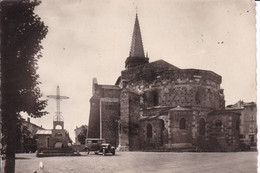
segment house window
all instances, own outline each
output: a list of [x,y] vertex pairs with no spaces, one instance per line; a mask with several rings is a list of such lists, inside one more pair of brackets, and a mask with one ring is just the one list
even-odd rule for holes
[[153,125],[149,124],[147,126],[147,138],[152,138],[152,126]]
[[199,122],[199,135],[205,135],[205,121],[202,117]]
[[219,120],[218,119],[215,123],[215,131],[217,132],[221,132],[222,124],[223,123]]
[[185,118],[181,118],[180,123],[180,129],[186,129],[186,122]]

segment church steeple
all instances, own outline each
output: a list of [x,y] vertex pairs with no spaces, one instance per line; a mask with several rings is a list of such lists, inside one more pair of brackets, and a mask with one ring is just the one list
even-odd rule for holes
[[144,54],[144,50],[142,40],[140,28],[138,17],[137,13],[136,16],[135,23],[134,28],[134,29],[132,37],[131,47],[130,54],[131,57],[145,57]]
[[128,70],[128,68],[135,67],[141,65],[142,65],[149,62],[149,58],[147,57],[145,57],[143,45],[140,28],[138,17],[137,13],[136,15],[134,27],[134,29],[132,37],[131,46],[129,56],[126,61],[125,64],[125,66]]

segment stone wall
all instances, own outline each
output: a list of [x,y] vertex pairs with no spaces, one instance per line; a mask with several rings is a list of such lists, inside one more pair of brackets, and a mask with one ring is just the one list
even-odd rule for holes
[[100,136],[100,99],[99,97],[95,97],[93,96],[90,100],[90,109],[89,120],[88,133],[87,137],[90,138],[99,138]]
[[222,77],[210,71],[189,69],[185,69],[157,71],[147,67],[148,68],[135,67],[136,71],[130,70],[122,71],[122,79],[128,82],[127,86],[130,90],[134,90],[136,92],[143,93],[144,107],[147,108],[160,105],[161,106],[168,106],[175,107],[179,106],[184,107],[193,107],[209,109],[213,110],[217,110],[224,109],[225,105],[224,94],[222,89],[220,89],[221,78]]
[[123,88],[121,92],[120,101],[120,112],[119,129],[119,147],[123,147],[118,149],[122,150],[129,150],[129,115],[130,111],[129,98],[129,91],[125,88]]
[[130,146],[129,150],[140,150],[139,132],[139,127],[140,109],[140,96],[134,93],[129,92],[129,146]]
[[99,85],[97,83],[94,89],[95,89],[94,95],[98,97],[105,98],[119,98],[120,94],[120,88],[118,86],[112,85]]
[[191,146],[193,141],[192,138],[192,129],[193,115],[191,110],[183,110],[177,111],[179,110],[174,110],[169,112],[168,132],[168,147],[173,147],[183,146],[183,144]]
[[114,146],[117,146],[118,144],[118,122],[120,111],[119,100],[117,99],[103,99],[105,98],[101,99],[101,119],[102,129],[101,138],[103,138],[105,139],[107,143],[109,143]]
[[[115,140],[119,137],[116,137],[115,130],[117,131],[117,127],[118,127],[117,123],[119,116],[119,99],[121,90],[118,86],[114,85],[98,85],[96,81],[93,84],[93,95],[91,99],[90,100],[90,114],[89,119],[88,134],[88,138],[98,138],[107,136],[107,142],[111,142],[114,145],[118,144],[118,140]],[[102,116],[104,122],[101,124],[104,126],[102,132],[103,136],[100,136],[100,116]],[[108,132],[112,129],[111,133]],[[116,103],[111,103],[113,102],[118,102]],[[99,111],[101,110],[102,112]]]
[[164,124],[163,120],[157,119],[153,119],[149,120],[144,120],[140,122],[141,126],[140,133],[140,148],[143,150],[151,150],[160,148],[163,144],[163,134],[164,127],[163,129]]
[[37,135],[38,140],[37,141],[37,146],[38,150],[40,148],[47,148],[51,146],[49,145],[48,147],[48,139],[46,139],[51,137],[51,135]]
[[239,132],[240,118],[240,114],[238,113],[233,112],[229,111],[217,111],[209,113],[208,119],[209,117],[209,129],[208,127],[209,134],[209,138],[208,142],[209,150],[216,151],[238,151],[240,142],[239,139]]

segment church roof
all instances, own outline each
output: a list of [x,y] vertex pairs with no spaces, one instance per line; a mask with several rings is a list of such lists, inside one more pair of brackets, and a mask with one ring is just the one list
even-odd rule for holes
[[165,70],[179,70],[179,68],[163,60],[158,60],[153,62],[152,62],[145,65],[145,66],[149,67],[147,66],[151,67],[156,70],[162,69]]
[[134,29],[132,37],[131,47],[130,52],[130,57],[145,57],[143,45],[142,40],[140,28],[138,17],[137,13],[136,15],[135,23],[134,28]]

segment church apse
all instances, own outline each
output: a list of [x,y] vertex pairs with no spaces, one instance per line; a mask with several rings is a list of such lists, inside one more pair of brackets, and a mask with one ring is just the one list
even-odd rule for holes
[[[91,104],[89,124],[89,132],[88,137],[105,138],[104,134],[114,141],[119,150],[177,150],[187,149],[194,150],[216,150],[227,151],[236,150],[239,143],[239,129],[233,128],[228,132],[223,130],[219,133],[225,137],[231,133],[233,145],[229,145],[229,140],[223,140],[217,148],[212,147],[214,142],[211,141],[221,140],[213,135],[212,120],[218,117],[213,112],[220,111],[218,115],[223,118],[223,124],[228,124],[229,119],[235,120],[239,115],[225,109],[225,99],[223,90],[221,87],[222,77],[214,72],[208,70],[194,69],[181,69],[163,60],[149,62],[148,54],[145,56],[138,15],[136,15],[129,56],[125,60],[125,69],[121,71],[121,75],[118,79],[115,85],[99,85],[94,79],[93,86],[93,95],[90,100]],[[117,117],[117,123],[113,123]],[[111,137],[115,136],[116,140]]]

